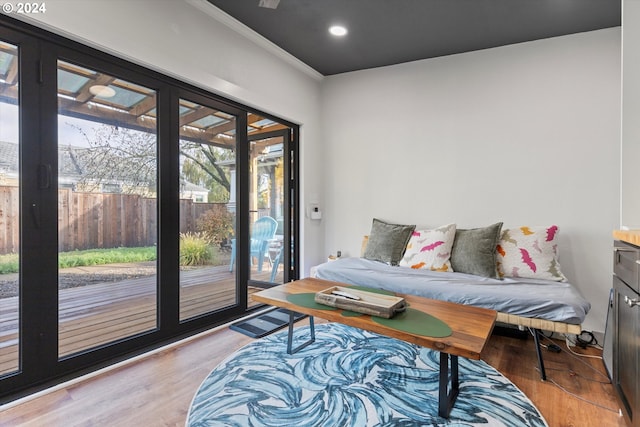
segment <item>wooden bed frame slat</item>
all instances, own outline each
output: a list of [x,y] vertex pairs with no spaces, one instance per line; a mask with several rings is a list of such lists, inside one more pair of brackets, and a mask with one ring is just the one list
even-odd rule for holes
[[525,327],[564,334],[571,334],[580,335],[582,329],[581,325],[571,324],[566,323],[533,318],[527,318],[515,315],[499,312],[498,311],[497,322],[513,325],[520,327]]

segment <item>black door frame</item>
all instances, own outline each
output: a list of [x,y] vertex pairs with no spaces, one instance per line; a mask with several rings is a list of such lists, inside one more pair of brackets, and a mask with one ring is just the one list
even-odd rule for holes
[[[297,235],[299,224],[297,209],[290,209],[294,199],[294,195],[292,189],[295,188],[297,194],[297,168],[293,167],[285,167],[283,181],[285,187],[283,193],[284,197],[283,204],[283,223],[287,225],[284,229],[283,246],[284,256],[281,261],[283,265],[283,282],[286,283],[297,278],[296,271],[292,266],[292,261],[299,258],[296,256],[292,256],[292,250],[284,250],[286,248],[292,248],[293,235]],[[291,128],[262,133],[258,135],[253,135],[248,137],[248,147],[251,142],[271,138],[281,137],[283,141],[283,165],[290,165],[297,164],[297,150],[294,149],[296,140],[295,135]],[[248,283],[255,287],[264,288],[272,287],[278,285],[272,283],[261,281],[251,280],[250,277]],[[249,236],[249,209],[247,208],[245,217],[247,224],[247,228],[244,235]],[[249,203],[248,196],[249,192],[246,190],[247,203]],[[248,166],[249,160],[248,155],[245,162]],[[248,265],[249,259],[247,258],[244,265]]]
[[[20,133],[21,153],[20,168],[21,208],[20,329],[20,370],[0,377],[0,404],[35,391],[131,357],[224,323],[247,314],[247,269],[237,269],[237,304],[230,308],[179,322],[179,273],[176,266],[179,253],[178,228],[179,209],[177,204],[178,194],[175,190],[179,177],[178,155],[179,151],[179,118],[178,99],[202,100],[205,104],[236,115],[238,183],[237,212],[248,212],[248,160],[247,117],[247,113],[255,113],[285,125],[293,138],[287,151],[292,169],[288,183],[289,202],[294,202],[298,193],[296,140],[299,131],[297,125],[224,98],[201,89],[6,16],[0,14],[0,40],[19,46],[20,64]],[[57,59],[87,66],[156,90],[158,115],[158,224],[158,329],[62,359],[58,359],[57,210],[46,209],[57,204]],[[294,215],[290,218],[292,239],[296,242],[299,231],[297,206],[285,205]],[[297,256],[285,260],[289,280],[297,277]],[[248,248],[239,245],[238,262],[248,265]],[[239,214],[237,226],[246,233],[249,229],[248,216]],[[48,186],[38,176],[39,172],[50,167],[53,172]]]

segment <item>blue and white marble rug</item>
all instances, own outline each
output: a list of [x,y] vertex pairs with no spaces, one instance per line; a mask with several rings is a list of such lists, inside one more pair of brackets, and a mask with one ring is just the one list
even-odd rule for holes
[[[428,426],[540,426],[547,427],[546,422],[533,404],[514,384],[485,362],[459,358],[460,393],[448,420],[437,416],[439,353],[419,346],[347,326],[331,323],[316,326],[316,342],[293,355],[286,354],[287,332],[281,332],[252,342],[227,358],[203,382],[193,398],[186,423],[188,427],[213,426],[299,427]],[[295,330],[296,341],[303,342],[309,338],[309,327],[302,327]]]

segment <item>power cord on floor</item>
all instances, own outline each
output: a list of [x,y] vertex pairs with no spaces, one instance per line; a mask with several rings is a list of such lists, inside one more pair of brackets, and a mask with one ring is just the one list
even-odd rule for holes
[[[607,374],[600,371],[584,361],[579,358],[581,357],[594,358],[598,359],[602,359],[602,356],[592,355],[587,355],[578,353],[572,350],[569,346],[569,340],[567,335],[565,335],[565,342],[567,346],[566,350],[559,347],[564,352],[574,357],[574,359],[578,361],[605,378],[609,379],[609,376]],[[544,335],[541,336],[545,339],[544,340],[548,341],[555,346],[555,343],[549,338]]]
[[[571,341],[568,334],[565,334],[565,343],[568,351],[572,354],[576,356],[588,358],[591,358],[602,359],[602,356],[581,354],[574,351],[570,348],[570,343],[581,348],[586,349],[587,345],[583,346],[578,344]],[[587,341],[582,341],[583,343]],[[597,342],[596,340],[596,344],[597,346]]]
[[[544,340],[549,341],[550,345],[544,345],[544,347],[548,347],[555,346],[600,375],[604,376],[608,381],[602,381],[580,375],[570,369],[566,370],[570,376],[578,376],[588,381],[603,384],[610,384],[609,376],[587,363],[578,357],[590,357],[603,359],[599,356],[578,354],[569,348],[569,339],[567,335],[565,335],[565,342],[567,346],[567,350],[565,350],[555,344],[551,338],[543,334],[540,334]],[[620,409],[614,409],[607,407],[586,399],[568,390],[552,379],[547,377],[547,380],[564,392],[576,398],[599,408],[622,415]],[[547,367],[546,370],[559,371],[564,371],[564,369],[550,368]],[[534,368],[539,372],[539,367]]]
[[[564,387],[559,384],[551,378],[547,377],[547,381],[551,383],[567,394],[584,402],[605,410],[618,414],[620,416],[622,416],[621,410],[607,407],[598,403],[594,402],[568,390]],[[578,374],[571,370],[568,370],[569,374],[573,376],[579,376],[584,379],[588,381],[595,382],[603,384],[610,384],[610,381],[604,382],[592,379],[590,379]],[[548,366],[545,370],[559,371],[563,371],[563,369],[548,368]],[[540,372],[539,368],[536,366],[534,366],[536,371]]]
[[599,349],[602,349],[593,333],[589,331],[583,330],[580,334],[576,336],[576,345],[581,348],[585,349],[589,346],[595,347]]
[[606,381],[601,381],[594,378],[589,378],[571,369],[545,367],[546,372],[547,371],[555,371],[564,372],[566,371],[569,375],[570,376],[574,377],[578,377],[591,382],[602,384],[611,384],[611,382],[608,378]]
[[592,332],[583,330],[580,334],[576,336],[577,345],[582,348],[585,349],[590,345],[596,343],[597,345],[597,341],[596,339]]
[[560,385],[552,379],[549,379],[549,381],[561,390],[570,395],[576,398],[592,405],[606,410],[617,414],[620,416],[621,414],[619,409],[615,409],[604,406],[592,401],[586,399],[576,394],[569,391]]

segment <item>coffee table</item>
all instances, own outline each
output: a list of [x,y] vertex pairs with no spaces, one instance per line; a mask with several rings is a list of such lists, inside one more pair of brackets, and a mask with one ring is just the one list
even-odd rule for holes
[[[412,343],[440,352],[439,389],[439,405],[438,414],[447,419],[459,393],[458,356],[479,360],[494,326],[497,315],[497,311],[409,295],[395,294],[404,298],[410,307],[428,314],[446,323],[452,330],[451,335],[440,338],[421,335],[392,328],[376,322],[369,315],[351,316],[344,316],[341,310],[327,310],[307,307],[290,302],[286,297],[291,294],[314,293],[335,286],[349,287],[351,285],[312,278],[306,278],[253,293],[251,297],[256,301],[310,315],[310,340],[293,349],[293,314],[290,315],[287,350],[289,354],[295,353],[315,341],[315,335],[313,319],[315,317],[355,327]],[[449,382],[451,387],[449,392]]]

